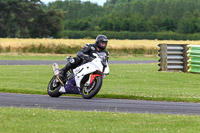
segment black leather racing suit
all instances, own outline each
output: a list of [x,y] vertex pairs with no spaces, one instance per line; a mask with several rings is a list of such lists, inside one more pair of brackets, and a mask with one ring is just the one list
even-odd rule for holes
[[[90,58],[94,58],[95,56],[94,57],[93,53],[101,52],[105,52],[108,57],[109,55],[109,54],[106,50],[102,50],[98,51],[97,49],[97,45],[95,44],[86,44],[84,48],[78,52],[76,57],[72,58],[70,62],[68,64],[67,63],[65,67],[61,69],[61,73],[65,74],[69,69],[73,69],[80,65],[83,61],[87,61],[86,62],[90,60]],[[63,76],[65,76],[64,74]]]

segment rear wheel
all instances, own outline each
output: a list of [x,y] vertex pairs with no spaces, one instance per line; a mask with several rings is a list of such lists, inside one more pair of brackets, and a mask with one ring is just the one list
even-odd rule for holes
[[102,85],[103,79],[102,81],[102,77],[96,76],[94,80],[91,84],[90,86],[84,86],[81,91],[82,97],[86,99],[90,99],[96,95],[99,91]]
[[59,81],[57,80],[56,76],[53,76],[49,83],[47,89],[47,93],[48,91],[49,96],[54,97],[58,97],[62,95],[63,94],[59,92],[61,85]]

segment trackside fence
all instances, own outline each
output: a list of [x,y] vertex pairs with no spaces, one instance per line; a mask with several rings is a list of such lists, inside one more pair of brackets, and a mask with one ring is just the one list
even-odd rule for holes
[[189,45],[187,46],[189,50],[188,51],[188,58],[189,56],[188,63],[188,72],[196,73],[200,73],[200,46],[198,45]]
[[161,58],[157,61],[159,61],[159,64],[158,64],[160,67],[159,71],[180,71],[187,72],[188,68],[187,63],[187,53],[188,47],[187,49],[187,44],[159,44],[158,46],[160,47],[158,55]]

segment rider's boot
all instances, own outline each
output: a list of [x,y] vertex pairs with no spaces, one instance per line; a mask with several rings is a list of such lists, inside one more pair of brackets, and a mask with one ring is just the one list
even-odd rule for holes
[[65,67],[60,70],[59,77],[64,84],[66,82],[66,78],[67,74],[66,76],[67,71],[71,68],[71,65],[72,67],[71,63],[67,63]]

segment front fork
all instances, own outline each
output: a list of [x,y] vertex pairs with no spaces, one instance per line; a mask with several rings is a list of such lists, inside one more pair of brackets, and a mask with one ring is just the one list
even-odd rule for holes
[[89,79],[85,84],[85,86],[90,86],[93,82],[95,78],[96,77],[98,77],[96,76],[103,77],[101,75],[97,74],[90,74]]

